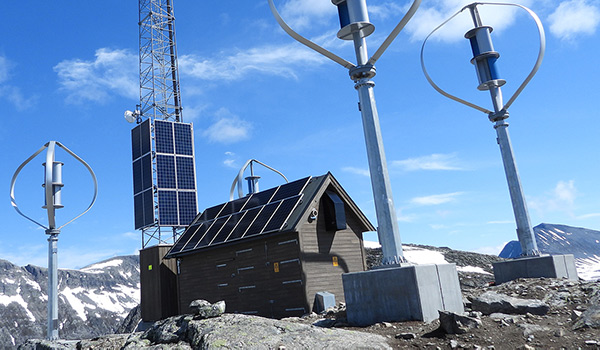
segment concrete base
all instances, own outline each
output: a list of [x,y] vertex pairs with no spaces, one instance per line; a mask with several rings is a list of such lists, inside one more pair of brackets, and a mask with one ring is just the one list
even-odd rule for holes
[[429,322],[439,318],[438,310],[444,310],[459,313],[464,312],[463,301],[455,264],[441,264],[439,265],[418,265],[372,270],[363,272],[347,273],[342,275],[348,323],[352,325],[361,326],[369,325],[379,322],[403,321],[416,320]]
[[573,254],[566,255],[555,255],[521,258],[501,262],[493,263],[494,276],[496,284],[499,284],[519,278],[538,278],[542,277],[551,278],[566,278],[570,280],[577,280],[578,278]]

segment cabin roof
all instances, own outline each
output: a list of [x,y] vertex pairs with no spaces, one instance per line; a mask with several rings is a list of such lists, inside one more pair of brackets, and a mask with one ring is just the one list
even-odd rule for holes
[[302,217],[309,209],[313,199],[331,186],[344,202],[356,215],[366,231],[374,231],[374,227],[329,171],[326,175],[314,177],[307,177],[211,207],[198,214],[173,246],[166,256],[168,258],[180,257],[213,247],[222,246],[267,235],[293,231],[297,231]]

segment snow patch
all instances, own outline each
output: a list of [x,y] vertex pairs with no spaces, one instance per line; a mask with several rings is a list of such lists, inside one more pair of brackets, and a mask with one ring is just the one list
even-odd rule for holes
[[484,274],[488,275],[492,275],[492,274],[484,270],[483,268],[474,266],[457,266],[457,270],[463,272],[468,272]]
[[418,265],[429,264],[446,264],[448,263],[441,252],[429,250],[421,248],[413,247],[404,247],[404,255],[406,259],[410,262]]
[[13,302],[19,304],[25,311],[30,320],[30,321],[35,322],[36,320],[34,316],[30,310],[28,309],[28,305],[19,293],[20,293],[20,288],[18,288],[17,293],[16,295],[12,296],[4,295],[0,295],[0,304],[7,306]]
[[363,243],[364,247],[372,249],[379,248],[382,246],[378,243],[380,242],[368,241],[364,240]]
[[96,270],[101,270],[110,267],[117,267],[123,264],[123,260],[121,259],[114,259],[112,260],[107,261],[100,263],[91,265],[80,270],[80,271],[92,273],[100,273],[97,271],[93,271]]

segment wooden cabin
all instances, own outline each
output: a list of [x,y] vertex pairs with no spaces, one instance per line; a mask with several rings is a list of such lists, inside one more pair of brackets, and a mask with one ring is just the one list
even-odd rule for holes
[[348,272],[364,271],[366,267],[362,233],[376,230],[333,176],[329,173],[322,176],[305,178],[209,208],[198,215],[165,256],[167,260],[178,259],[178,301],[180,313],[189,313],[188,305],[195,299],[203,299],[213,302],[225,300],[227,312],[251,314],[275,318],[304,315],[312,310],[316,292],[334,293],[337,302],[345,301],[341,274]]

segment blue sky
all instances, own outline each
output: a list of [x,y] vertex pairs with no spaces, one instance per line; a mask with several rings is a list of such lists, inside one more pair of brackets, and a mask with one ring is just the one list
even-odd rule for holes
[[[60,141],[88,162],[99,179],[98,201],[89,213],[64,228],[59,239],[59,267],[80,267],[114,255],[133,254],[141,245],[141,233],[134,230],[129,124],[122,117],[139,102],[137,1],[110,1],[0,2],[0,28],[4,35],[0,43],[0,144],[3,150],[0,183],[5,185],[5,200],[0,202],[0,257],[18,264],[46,265],[47,245],[44,232],[18,215],[11,207],[8,192],[13,173],[24,160],[50,139]],[[290,180],[331,171],[373,223],[375,218],[357,95],[345,69],[296,43],[278,27],[265,1],[175,1],[175,10],[184,121],[194,122],[199,210],[228,200],[231,183],[246,159],[255,158],[283,172]],[[516,239],[514,220],[495,133],[486,115],[442,97],[428,84],[420,68],[419,53],[425,35],[468,2],[457,0],[424,1],[414,18],[376,65],[375,90],[402,241],[497,254],[505,242]],[[597,91],[599,46],[600,0],[537,1],[525,0],[521,2],[540,16],[547,34],[547,51],[539,73],[510,108],[510,132],[533,226],[545,221],[600,230],[598,128]],[[452,93],[491,108],[488,93],[479,91],[468,42],[462,37],[471,26],[466,12],[429,40],[424,53],[428,70],[438,85]],[[508,81],[503,91],[507,100],[532,67],[539,47],[535,26],[525,13],[486,5],[481,11],[483,23],[494,26],[493,41],[501,55],[498,64],[502,77]],[[275,2],[290,25],[303,35],[354,62],[353,46],[334,37],[338,29],[336,9],[329,0],[280,0]],[[62,224],[87,206],[91,197],[91,182],[84,169],[66,154],[59,152],[57,159],[65,162],[63,204],[56,219]],[[44,222],[41,157],[26,166],[15,187],[17,203],[29,216]],[[377,31],[367,39],[371,55],[406,11],[409,1],[368,0],[370,18]],[[280,184],[280,179],[263,170],[262,189]]]

